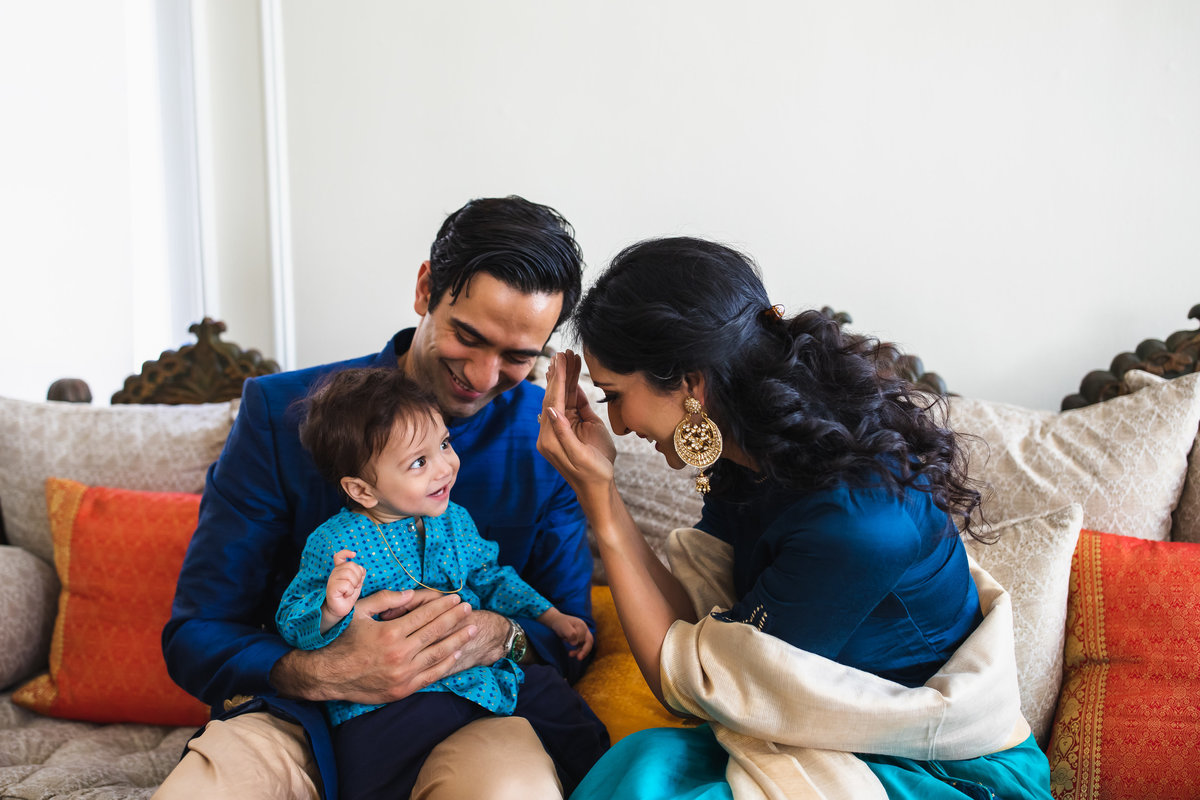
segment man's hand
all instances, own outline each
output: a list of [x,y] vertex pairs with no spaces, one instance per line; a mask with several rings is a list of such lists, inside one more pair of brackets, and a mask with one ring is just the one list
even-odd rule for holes
[[340,636],[324,648],[310,651],[294,650],[282,657],[271,670],[271,683],[282,695],[317,701],[336,699],[372,705],[401,699],[450,674],[481,663],[493,663],[499,656],[483,661],[503,648],[504,633],[496,644],[496,617],[507,632],[507,622],[496,614],[476,612],[457,595],[407,590],[377,592],[357,602],[352,620]]
[[469,622],[478,629],[477,635],[463,649],[458,669],[464,669],[474,666],[489,666],[507,655],[506,644],[511,628],[508,618],[498,613],[485,610],[475,610],[470,614]]

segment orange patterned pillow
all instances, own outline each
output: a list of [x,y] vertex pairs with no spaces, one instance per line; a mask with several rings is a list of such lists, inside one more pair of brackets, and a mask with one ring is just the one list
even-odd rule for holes
[[168,618],[180,567],[198,516],[199,494],[161,493],[90,487],[77,482],[51,478],[45,484],[54,547],[55,563],[62,586],[51,646],[49,671],[22,686],[12,695],[15,703],[50,716],[99,722],[129,722],[200,726],[209,719],[208,707],[184,692],[168,676],[161,649],[161,632]]
[[619,621],[610,588],[606,586],[592,586],[593,613],[596,624],[595,656],[585,675],[575,684],[575,688],[605,725],[614,744],[629,734],[651,727],[683,727],[697,723],[679,717],[666,710],[649,689],[633,657]]
[[1049,748],[1053,796],[1059,800],[1200,798],[1200,710],[1200,544],[1157,542],[1083,530],[1072,563],[1065,652],[1065,674]]

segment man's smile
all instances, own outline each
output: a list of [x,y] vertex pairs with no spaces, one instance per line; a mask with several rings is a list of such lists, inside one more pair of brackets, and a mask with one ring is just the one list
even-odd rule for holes
[[447,365],[446,370],[451,380],[452,385],[458,392],[462,396],[467,399],[476,399],[484,393],[476,390],[455,374],[454,370]]

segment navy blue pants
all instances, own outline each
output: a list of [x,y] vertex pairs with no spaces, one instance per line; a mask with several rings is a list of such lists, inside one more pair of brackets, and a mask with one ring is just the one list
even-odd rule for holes
[[[340,797],[344,800],[408,797],[427,756],[437,744],[471,721],[493,715],[488,710],[453,693],[439,692],[419,692],[348,721],[334,728],[333,737],[338,769]],[[558,672],[545,665],[522,666],[525,675],[513,715],[528,720],[554,763],[566,797],[571,793],[591,767],[609,747],[609,736],[604,725]]]

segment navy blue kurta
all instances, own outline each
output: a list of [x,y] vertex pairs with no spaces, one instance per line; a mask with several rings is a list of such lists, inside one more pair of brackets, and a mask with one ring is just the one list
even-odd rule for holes
[[[354,360],[246,380],[238,415],[220,458],[209,470],[197,529],[185,558],[170,619],[163,633],[164,654],[171,677],[190,693],[211,704],[219,716],[225,700],[241,694],[258,697],[250,709],[267,707],[304,725],[311,741],[329,800],[338,796],[330,733],[319,705],[278,697],[268,678],[274,663],[291,649],[276,632],[274,615],[285,588],[296,573],[306,537],[343,505],[339,490],[322,478],[298,439],[299,402],[316,382],[331,372],[352,367],[393,366],[411,344],[413,329],[399,332],[380,353]],[[587,544],[585,519],[571,488],[535,448],[543,390],[524,381],[469,418],[455,420],[447,426],[462,463],[454,491],[455,501],[470,512],[482,536],[499,544],[499,562],[514,567],[524,580],[562,611],[585,619],[594,630],[590,609],[591,558]],[[586,665],[568,657],[566,647],[550,629],[531,619],[519,619],[537,653],[573,682]]]

